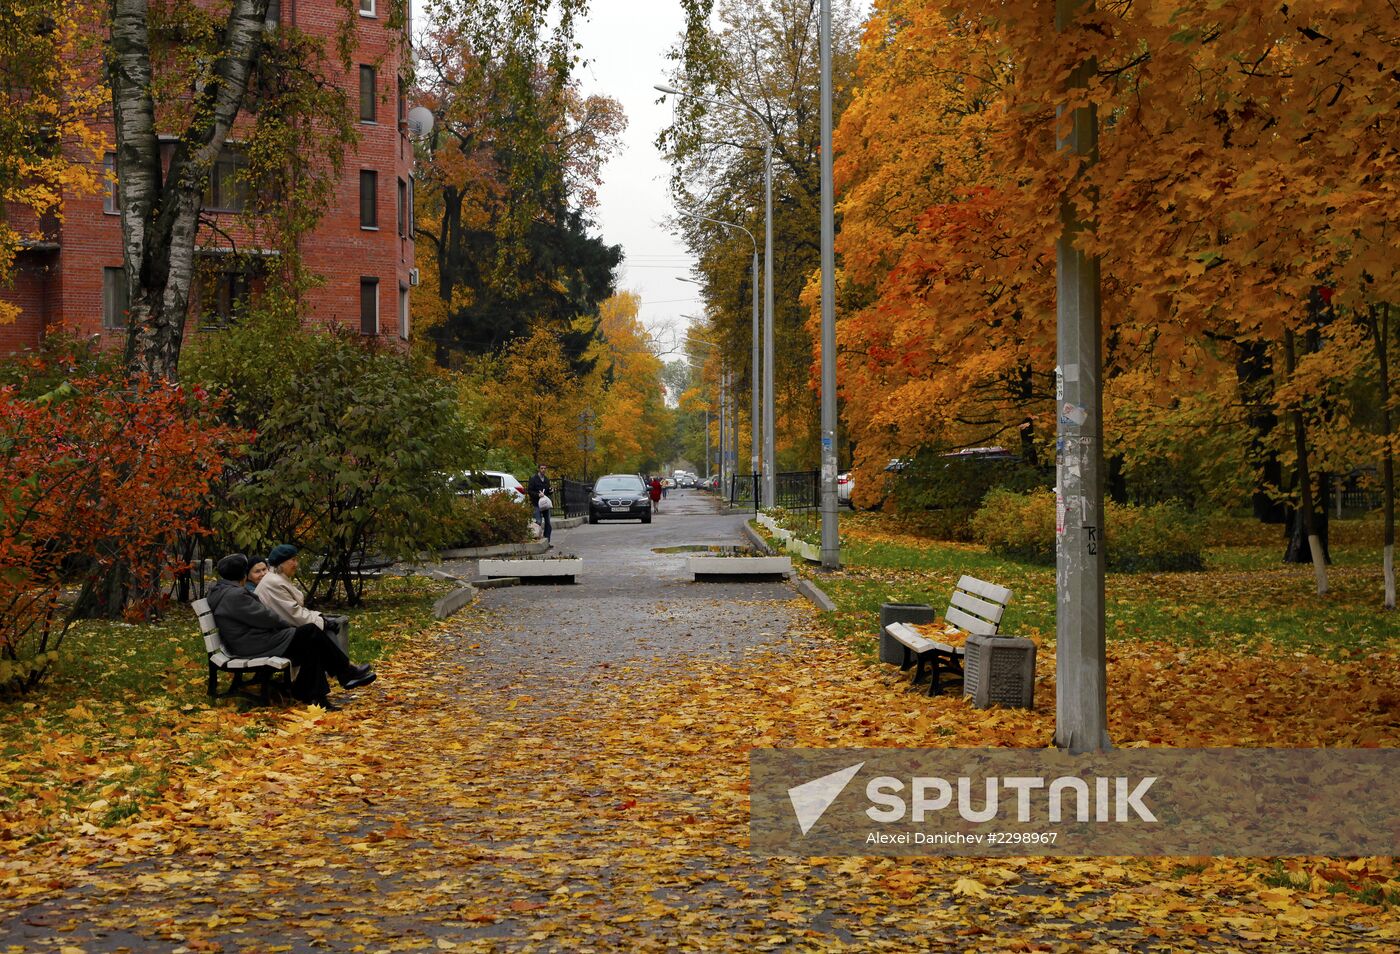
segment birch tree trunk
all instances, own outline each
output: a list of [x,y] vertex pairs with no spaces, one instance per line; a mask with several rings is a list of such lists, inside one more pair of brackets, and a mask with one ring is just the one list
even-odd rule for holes
[[277,25],[268,19],[269,0],[232,0],[219,51],[206,76],[196,83],[190,125],[178,132],[179,140],[164,177],[152,93],[152,59],[147,0],[111,0],[112,18],[107,69],[113,98],[125,270],[128,286],[126,365],[129,372],[175,379],[195,270],[195,243],[201,205],[210,172],[242,106],[249,80],[263,46],[264,31]]
[[[1294,427],[1295,445],[1297,460],[1296,464],[1300,489],[1300,517],[1312,558],[1318,595],[1326,594],[1328,588],[1326,559],[1315,523],[1316,517],[1312,492],[1306,436],[1306,427],[1301,404],[1291,412]],[[1286,369],[1291,376],[1296,369],[1296,355],[1293,331],[1286,331],[1284,344]]]

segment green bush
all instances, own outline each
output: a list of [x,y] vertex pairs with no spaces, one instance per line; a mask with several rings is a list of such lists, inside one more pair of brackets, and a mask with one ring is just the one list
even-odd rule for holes
[[[1109,570],[1128,572],[1151,571],[1187,571],[1204,569],[1203,530],[1200,521],[1178,504],[1170,502],[1143,507],[1120,505],[1109,502],[1106,506],[1106,553]],[[995,553],[1036,563],[1052,563],[1055,558],[1055,495],[1051,493],[1020,494],[1000,489],[991,491],[971,521],[974,538]]]
[[1004,489],[993,489],[986,496],[981,506],[971,518],[970,525],[974,539],[996,553],[1030,562],[1049,563],[1055,560],[1055,494],[1045,492],[1023,494]]
[[1043,489],[1049,479],[1044,471],[1013,457],[993,458],[951,455],[942,452],[924,451],[914,457],[902,471],[891,476],[891,490],[897,509],[926,528],[930,535],[940,539],[967,541],[974,539],[969,522],[989,492],[998,489],[1027,492]]
[[1195,571],[1204,569],[1204,534],[1201,522],[1182,505],[1174,500],[1142,507],[1109,504],[1107,515],[1107,555],[1110,569],[1127,572],[1152,571]]
[[529,538],[530,509],[527,504],[515,502],[504,493],[484,495],[461,495],[454,500],[444,521],[442,549],[464,549],[526,542]]
[[270,313],[248,317],[230,329],[200,336],[199,347],[187,350],[181,366],[187,377],[226,397],[224,405],[233,421],[256,433],[251,449],[215,507],[214,522],[222,547],[258,553],[279,542],[291,542],[308,553],[302,564],[310,573],[308,596],[333,599],[339,587],[353,606],[361,603],[364,580],[353,571],[365,559],[402,559],[445,544],[443,515],[455,500],[445,475],[470,468],[481,455],[482,433],[463,413],[454,383],[423,362],[334,325],[322,330],[303,329],[294,315]]

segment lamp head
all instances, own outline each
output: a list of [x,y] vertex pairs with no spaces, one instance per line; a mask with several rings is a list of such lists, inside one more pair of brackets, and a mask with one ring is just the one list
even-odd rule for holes
[[680,95],[680,90],[677,89],[671,86],[660,84],[655,84],[653,88],[663,93],[675,95]]

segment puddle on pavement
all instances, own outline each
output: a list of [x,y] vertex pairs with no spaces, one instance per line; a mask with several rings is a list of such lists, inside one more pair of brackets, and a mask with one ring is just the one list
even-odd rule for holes
[[702,554],[714,556],[737,557],[754,557],[767,555],[752,547],[709,545],[682,545],[669,547],[653,548],[652,552],[662,554]]

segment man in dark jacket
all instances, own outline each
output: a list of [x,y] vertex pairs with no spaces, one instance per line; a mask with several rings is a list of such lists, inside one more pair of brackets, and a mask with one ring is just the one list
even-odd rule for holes
[[551,508],[541,508],[540,503],[542,496],[550,497],[552,504],[553,490],[552,485],[546,473],[546,464],[540,463],[537,471],[530,479],[527,487],[527,491],[532,505],[534,520],[541,527],[543,536],[546,541],[550,541],[552,534]]
[[291,628],[244,587],[250,563],[243,554],[234,554],[221,559],[216,566],[220,578],[208,594],[207,599],[222,642],[231,655],[248,658],[279,656],[289,659],[299,668],[292,685],[292,693],[297,699],[334,710],[338,707],[329,702],[327,673],[335,675],[344,689],[370,684],[377,676],[369,666],[355,666],[337,644],[313,623]]

